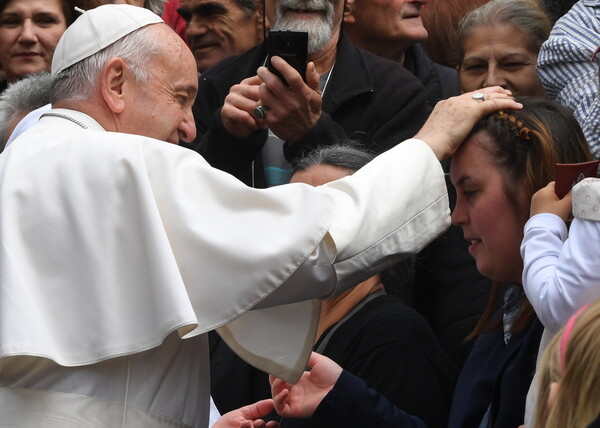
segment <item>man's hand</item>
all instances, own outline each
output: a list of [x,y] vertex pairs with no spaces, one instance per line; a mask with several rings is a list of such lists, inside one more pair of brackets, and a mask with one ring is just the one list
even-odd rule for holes
[[276,428],[280,426],[276,421],[265,422],[259,418],[271,413],[274,407],[272,399],[266,399],[258,402],[227,413],[220,418],[211,428]]
[[268,113],[264,121],[267,127],[272,130],[275,135],[284,140],[292,143],[301,139],[314,126],[321,116],[322,112],[322,100],[319,85],[319,77],[313,62],[308,63],[306,70],[306,83],[297,71],[282,58],[276,56],[272,57],[272,65],[283,75],[289,86],[282,82],[280,78],[272,73],[265,67],[260,67],[257,73],[262,82],[259,92],[260,104],[268,108]]
[[247,138],[257,130],[266,128],[265,121],[254,118],[254,110],[259,102],[259,86],[262,82],[258,76],[254,76],[245,79],[238,84],[232,86],[229,93],[224,100],[224,104],[221,110],[221,120],[226,130],[235,137],[242,139]]
[[[445,159],[453,154],[469,134],[478,120],[495,111],[506,109],[513,110],[523,108],[522,104],[515,102],[512,98],[512,92],[496,86],[481,89],[475,92],[470,92],[444,100],[438,102],[424,125],[415,137],[424,141],[430,146],[439,160]],[[475,93],[483,93],[486,101],[478,101],[472,98]]]
[[530,214],[532,216],[542,213],[549,213],[557,215],[565,221],[569,221],[572,204],[572,193],[570,192],[561,199],[559,199],[555,192],[555,182],[553,181],[546,186],[536,192],[533,196],[531,201]]
[[338,364],[324,356],[313,352],[308,362],[309,367],[311,367],[310,371],[306,371],[295,385],[290,384],[278,378],[270,376],[271,389],[274,400],[275,409],[281,416],[293,418],[310,418],[322,400],[333,387],[337,381],[343,370]]

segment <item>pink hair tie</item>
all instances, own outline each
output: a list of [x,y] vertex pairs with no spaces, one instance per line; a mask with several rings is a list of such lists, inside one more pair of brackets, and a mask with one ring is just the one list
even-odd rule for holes
[[565,355],[567,346],[568,340],[573,329],[575,324],[576,319],[580,314],[582,312],[590,305],[587,304],[581,308],[572,316],[571,316],[566,325],[561,341],[560,353],[562,374],[565,375],[566,369]]

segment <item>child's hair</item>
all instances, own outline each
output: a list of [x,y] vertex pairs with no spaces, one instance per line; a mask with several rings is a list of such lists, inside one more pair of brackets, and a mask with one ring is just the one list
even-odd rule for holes
[[[600,298],[574,315],[563,329],[558,332],[545,351],[539,369],[539,393],[536,412],[537,426],[545,428],[585,428],[594,421],[600,412]],[[549,409],[548,400],[550,393],[550,387],[553,382],[560,383],[553,405]]]

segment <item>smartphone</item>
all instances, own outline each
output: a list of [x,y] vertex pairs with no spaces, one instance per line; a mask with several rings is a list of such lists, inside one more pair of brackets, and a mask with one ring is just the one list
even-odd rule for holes
[[289,86],[279,71],[274,68],[271,63],[272,56],[278,56],[282,58],[292,66],[302,77],[305,82],[306,80],[305,73],[306,71],[308,51],[308,33],[304,31],[274,30],[270,30],[268,40],[268,52],[266,64],[267,68],[273,73],[277,75],[287,86]]

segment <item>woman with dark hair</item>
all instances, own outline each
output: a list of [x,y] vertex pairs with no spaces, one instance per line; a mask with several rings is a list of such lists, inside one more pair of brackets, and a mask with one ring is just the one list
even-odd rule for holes
[[[529,216],[529,206],[532,194],[555,178],[555,163],[575,163],[593,159],[577,121],[568,110],[557,103],[542,98],[521,98],[524,108],[519,111],[503,111],[489,115],[477,123],[470,135],[455,154],[451,166],[451,179],[457,191],[457,201],[452,217],[453,223],[463,229],[465,239],[470,242],[469,253],[474,257],[479,271],[494,281],[494,290],[487,308],[473,335],[479,336],[476,343],[460,373],[451,408],[448,427],[515,427],[523,423],[526,397],[535,370],[537,354],[543,327],[523,292],[521,275],[523,268],[520,252],[523,228]],[[324,426],[407,426],[424,427],[422,422],[398,410],[354,377],[324,357],[314,354],[311,361],[311,369],[295,387],[275,379],[272,386],[279,414],[298,417],[310,415],[323,421]]]

